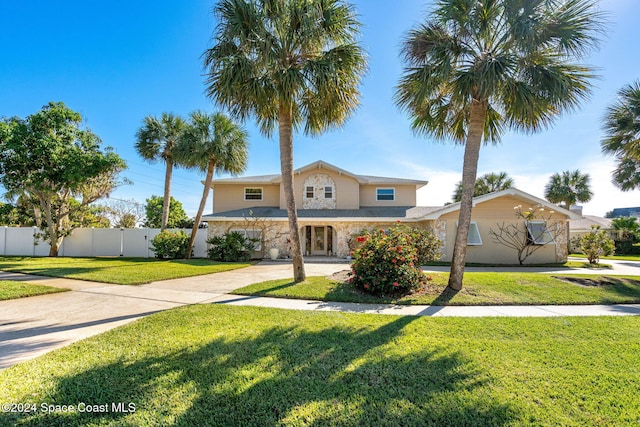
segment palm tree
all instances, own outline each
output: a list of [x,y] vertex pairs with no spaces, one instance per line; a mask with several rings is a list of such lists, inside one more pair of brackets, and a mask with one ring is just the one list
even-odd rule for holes
[[552,203],[558,204],[562,203],[564,208],[569,210],[571,206],[579,202],[587,202],[592,199],[593,194],[590,188],[590,178],[589,174],[582,174],[579,169],[574,171],[565,171],[561,174],[557,173],[553,174],[545,188],[545,198]]
[[162,218],[161,227],[164,230],[167,226],[169,216],[170,194],[173,167],[176,163],[173,157],[173,151],[181,134],[185,127],[185,123],[183,119],[170,113],[162,113],[161,117],[148,116],[144,118],[143,125],[137,130],[136,137],[135,150],[146,160],[152,162],[160,160],[164,161],[166,166],[165,175]]
[[196,167],[206,173],[203,192],[186,252],[185,258],[190,258],[195,239],[210,190],[214,172],[237,174],[241,173],[246,169],[248,154],[248,146],[247,133],[229,118],[221,113],[208,114],[197,110],[190,115],[190,122],[181,139],[175,148],[175,158],[183,165],[187,167]]
[[243,120],[252,115],[256,118],[262,133],[268,137],[278,128],[282,181],[288,215],[295,282],[305,280],[305,275],[293,187],[293,132],[303,127],[305,134],[318,135],[330,128],[340,126],[357,107],[359,95],[358,86],[366,67],[365,54],[356,41],[360,26],[352,7],[340,0],[221,0],[214,10],[218,22],[214,37],[214,46],[204,53],[204,63],[208,71],[207,94],[234,116]]
[[[514,186],[514,180],[505,172],[499,172],[497,173],[488,173],[476,179],[473,196],[475,197],[510,188]],[[458,182],[453,197],[453,202],[460,202],[462,195],[462,182]]]
[[440,139],[453,139],[456,143],[465,145],[462,179],[463,188],[449,284],[453,290],[461,290],[479,153],[482,143],[497,143],[506,129],[532,133],[548,127],[560,114],[576,108],[589,95],[592,70],[575,62],[598,43],[597,35],[604,27],[603,15],[595,8],[597,0],[493,0],[489,1],[465,0],[438,0],[426,22],[409,32],[403,44],[402,51],[406,65],[395,94],[396,103],[411,114],[413,131]]
[[604,121],[605,136],[600,144],[604,153],[615,155],[618,165],[613,174],[613,182],[624,191],[640,188],[640,79],[620,89],[617,101],[607,109]]

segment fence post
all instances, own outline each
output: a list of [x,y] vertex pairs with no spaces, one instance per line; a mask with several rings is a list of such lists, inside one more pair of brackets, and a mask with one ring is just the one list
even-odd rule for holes
[[37,227],[35,226],[33,227],[32,240],[32,256],[35,257],[36,248],[37,244],[36,239],[36,231]]
[[4,226],[5,231],[4,236],[4,241],[3,248],[4,246],[3,256],[6,256],[7,246],[7,239],[8,227],[6,226]]
[[124,255],[124,229],[122,226],[120,229],[120,257],[123,257]]

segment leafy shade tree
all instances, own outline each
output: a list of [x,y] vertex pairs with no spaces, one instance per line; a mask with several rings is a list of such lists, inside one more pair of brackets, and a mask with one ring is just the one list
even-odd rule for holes
[[[505,172],[500,172],[498,173],[488,173],[475,180],[473,197],[475,197],[503,190],[514,186],[514,180]],[[460,202],[462,197],[462,182],[458,182],[453,197],[453,202]]]
[[[151,228],[161,228],[163,209],[163,197],[154,195],[146,200],[145,210],[146,216],[145,226]],[[169,228],[190,228],[192,225],[183,208],[182,204],[171,196],[169,214],[167,226]]]
[[248,137],[246,132],[238,125],[225,115],[221,113],[208,114],[201,111],[197,111],[191,114],[189,124],[183,136],[175,150],[176,159],[185,166],[197,168],[206,173],[203,192],[185,255],[186,259],[190,258],[198,229],[208,197],[214,172],[223,173],[240,174],[246,169],[248,154]]
[[486,1],[468,0],[438,0],[425,23],[410,31],[405,39],[402,50],[406,66],[396,90],[395,99],[399,106],[410,113],[414,131],[440,139],[453,139],[456,143],[465,145],[462,179],[462,191],[456,239],[454,245],[449,287],[454,290],[461,290],[479,153],[482,143],[497,143],[506,129],[534,133],[551,125],[556,117],[579,106],[589,93],[592,69],[576,62],[596,45],[604,24],[603,14],[596,8],[597,0],[533,0],[529,1],[499,0]]
[[165,164],[165,175],[163,205],[160,228],[164,229],[168,227],[171,198],[170,197],[173,166],[176,164],[173,155],[173,151],[184,129],[186,124],[182,118],[169,113],[162,113],[160,118],[149,116],[143,120],[143,125],[137,130],[136,137],[135,150],[146,160],[152,162],[162,160]]
[[104,203],[102,207],[104,214],[109,220],[114,227],[123,228],[134,228],[144,222],[145,214],[145,206],[133,200],[124,200],[111,198],[108,202]]
[[71,219],[75,216],[83,215],[82,211],[91,203],[110,194],[118,186],[124,182],[117,179],[119,173],[126,168],[125,162],[108,147],[102,152],[100,138],[89,130],[79,128],[83,117],[61,103],[50,102],[38,112],[23,119],[18,118],[4,119],[0,124],[0,182],[6,190],[14,194],[23,194],[30,200],[35,200],[42,215],[43,237],[50,245],[49,256],[56,256],[64,238],[79,224]]
[[640,189],[640,79],[631,84],[624,87],[618,92],[618,99],[607,109],[604,121],[604,126],[605,135],[601,143],[603,152],[607,154],[616,155],[617,166],[613,173],[613,183],[624,191]]
[[254,115],[263,134],[269,136],[278,128],[283,188],[288,215],[292,253],[294,280],[298,282],[305,280],[305,275],[293,187],[293,132],[303,127],[305,134],[318,135],[330,128],[340,126],[357,107],[359,95],[358,86],[366,68],[365,54],[356,41],[360,26],[353,7],[341,0],[221,0],[214,9],[217,21],[214,37],[214,46],[204,53],[204,63],[208,71],[206,93],[234,116],[243,120]]
[[556,173],[551,176],[549,181],[545,187],[545,198],[549,201],[556,204],[562,204],[564,208],[568,210],[573,205],[579,202],[587,202],[592,199],[593,194],[590,188],[590,178],[589,174],[582,174],[579,169],[574,171],[565,171],[560,174]]

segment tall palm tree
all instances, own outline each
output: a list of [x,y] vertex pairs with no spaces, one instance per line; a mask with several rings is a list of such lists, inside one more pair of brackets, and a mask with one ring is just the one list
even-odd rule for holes
[[305,280],[305,275],[293,187],[293,132],[302,127],[306,134],[318,135],[330,128],[340,126],[357,107],[359,95],[358,86],[366,68],[365,54],[356,41],[360,26],[352,6],[340,0],[221,0],[214,9],[218,24],[215,31],[214,46],[204,53],[204,63],[208,71],[207,94],[237,118],[255,117],[263,134],[269,136],[278,128],[282,181],[288,215],[295,282]]
[[604,153],[615,155],[618,165],[613,174],[613,182],[624,191],[640,188],[640,79],[618,90],[618,99],[607,109],[604,121],[604,126],[605,135],[601,143],[602,149]]
[[136,137],[135,150],[146,160],[152,162],[160,160],[164,161],[165,165],[165,175],[162,218],[161,227],[164,230],[167,226],[169,215],[171,183],[173,167],[176,163],[173,157],[173,151],[181,134],[185,127],[185,122],[181,117],[168,113],[162,113],[161,117],[148,116],[144,118],[142,126],[137,130]]
[[[514,186],[514,180],[505,172],[500,172],[496,173],[488,173],[476,179],[473,196],[475,197],[494,192],[503,190]],[[457,185],[453,197],[453,202],[460,202],[462,195],[462,182],[460,181]]]
[[199,206],[185,256],[186,259],[190,258],[198,229],[208,197],[214,172],[223,173],[240,174],[246,169],[248,154],[248,145],[247,132],[225,115],[221,113],[208,114],[197,110],[190,115],[190,121],[174,152],[176,160],[186,167],[195,167],[206,173],[202,197]]
[[552,203],[558,204],[562,203],[563,207],[568,210],[573,205],[579,202],[587,202],[592,199],[593,194],[590,188],[590,178],[589,174],[580,172],[579,169],[574,171],[564,171],[560,174],[556,173],[551,176],[549,181],[545,187],[545,198]]
[[604,24],[603,16],[595,7],[598,0],[438,0],[425,23],[410,31],[403,44],[402,51],[406,66],[396,90],[395,98],[398,105],[411,114],[413,131],[440,139],[451,139],[465,147],[462,177],[463,188],[449,283],[449,288],[461,290],[479,153],[482,143],[497,143],[506,129],[532,133],[548,127],[558,115],[577,107],[589,95],[592,70],[575,62],[596,45]]

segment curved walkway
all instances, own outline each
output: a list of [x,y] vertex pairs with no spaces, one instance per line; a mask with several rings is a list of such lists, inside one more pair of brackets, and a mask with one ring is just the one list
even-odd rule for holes
[[[6,301],[0,301],[0,369],[33,358],[52,350],[100,333],[153,313],[185,305],[210,303],[259,306],[288,309],[427,316],[465,316],[470,317],[493,316],[535,317],[568,316],[640,315],[640,304],[557,306],[400,306],[396,305],[340,303],[228,295],[233,290],[256,282],[291,277],[291,264],[266,262],[246,268],[202,276],[156,282],[139,286],[111,285],[92,282],[0,272],[0,280],[23,280],[50,286],[69,288],[70,292],[60,293]],[[330,274],[348,267],[344,264],[318,264],[306,263],[305,267],[309,276]],[[627,265],[615,265],[613,271],[606,269],[605,274],[640,274],[640,263],[621,262]],[[590,271],[578,270],[584,274],[603,274],[602,270]],[[575,273],[576,271],[564,269],[563,273]],[[547,268],[541,272],[551,272]],[[467,271],[477,270],[470,267]]]

